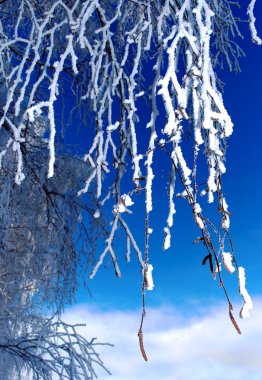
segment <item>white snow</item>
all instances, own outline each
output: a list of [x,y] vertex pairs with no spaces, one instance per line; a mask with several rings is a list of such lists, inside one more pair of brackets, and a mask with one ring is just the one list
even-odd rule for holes
[[235,268],[232,263],[232,256],[230,252],[223,252],[222,255],[222,260],[225,267],[229,273],[233,273],[235,270]]
[[93,215],[94,218],[99,218],[100,217],[100,213],[99,209],[96,209],[95,213]]
[[249,311],[252,309],[253,309],[253,304],[250,296],[247,291],[245,286],[246,286],[245,270],[243,267],[239,267],[238,269],[239,283],[239,291],[242,296],[244,300],[244,304],[241,310],[240,311],[240,317],[243,318],[248,318],[250,315]]
[[120,199],[119,203],[116,205],[114,205],[113,212],[116,213],[123,213],[127,211],[131,212],[126,208],[133,205],[134,203],[131,198],[128,194],[123,194]]
[[201,217],[199,216],[195,213],[194,212],[194,217],[197,225],[200,229],[204,229],[204,223]]
[[154,286],[153,277],[152,275],[153,267],[150,263],[147,268],[146,274],[146,278],[147,282],[146,290],[150,290],[149,291],[153,290]]
[[131,198],[128,194],[123,194],[121,197],[122,202],[123,200],[124,205],[128,207],[128,206],[132,206],[134,203]]
[[194,207],[194,213],[197,213],[195,214],[200,213],[202,212],[202,210],[200,206],[199,203],[195,203],[193,209]]
[[165,227],[164,230],[164,238],[163,249],[166,250],[169,248],[170,248],[171,244],[171,236],[170,231],[168,227]]

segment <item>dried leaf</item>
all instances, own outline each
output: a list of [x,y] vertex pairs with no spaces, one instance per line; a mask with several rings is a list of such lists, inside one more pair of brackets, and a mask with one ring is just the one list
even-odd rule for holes
[[233,325],[238,333],[241,334],[241,331],[236,321],[235,320],[235,319],[231,310],[231,308],[229,308],[229,313],[230,319]]

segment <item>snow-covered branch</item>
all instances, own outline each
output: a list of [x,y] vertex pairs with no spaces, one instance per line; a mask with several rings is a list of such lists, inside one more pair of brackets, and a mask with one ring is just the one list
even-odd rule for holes
[[34,322],[33,326],[36,331],[29,331],[25,334],[21,334],[15,338],[9,337],[8,334],[1,334],[0,339],[0,349],[1,355],[6,354],[6,361],[10,360],[14,362],[19,369],[18,378],[21,379],[25,376],[33,375],[33,379],[51,380],[55,377],[62,380],[63,379],[78,380],[82,379],[91,380],[97,378],[96,370],[99,366],[109,373],[96,350],[99,345],[94,339],[88,341],[82,336],[77,333],[77,328],[80,325],[70,325],[60,320],[51,319],[47,320],[38,318]]
[[[1,94],[0,125],[6,136],[0,147],[0,167],[3,171],[11,155],[16,185],[22,185],[28,174],[28,145],[34,135],[41,136],[50,154],[46,164],[49,181],[56,175],[56,141],[64,132],[61,104],[64,104],[66,118],[70,121],[69,140],[77,129],[84,131],[82,124],[90,124],[83,146],[85,150],[84,160],[87,170],[76,193],[83,197],[94,188],[96,194],[94,218],[99,223],[100,211],[108,205],[112,210],[113,220],[106,232],[105,247],[90,276],[94,276],[108,253],[112,260],[116,275],[120,276],[117,253],[114,244],[119,226],[127,238],[127,260],[129,261],[131,248],[135,250],[142,271],[148,269],[148,255],[149,221],[157,203],[153,192],[155,181],[162,186],[157,155],[160,151],[169,162],[166,226],[164,228],[164,250],[171,246],[177,197],[185,198],[192,210],[192,215],[207,249],[211,272],[215,273],[213,260],[220,276],[220,255],[226,268],[232,273],[234,263],[223,247],[229,242],[230,215],[223,188],[223,175],[226,171],[226,158],[227,142],[233,131],[233,124],[224,103],[216,67],[226,64],[230,71],[239,71],[238,59],[243,53],[235,38],[241,36],[234,10],[235,4],[227,0],[148,0],[120,1],[94,0],[47,0],[41,3],[30,0],[7,0],[0,4],[3,17],[0,22],[0,72]],[[144,258],[128,223],[128,217],[135,209],[134,194],[142,194],[145,203],[146,245]],[[206,197],[208,203],[216,203],[221,217],[220,226],[215,226],[204,214]],[[251,1],[248,10],[253,41],[260,43],[255,27],[254,6],[256,1]],[[191,138],[186,138],[187,131]],[[216,244],[210,241],[215,238]]]
[[254,9],[256,1],[257,0],[252,0],[249,5],[248,8],[247,13],[249,17],[249,25],[253,42],[259,45],[261,45],[262,43],[262,41],[260,37],[258,36],[257,31],[255,24],[256,19],[254,15]]

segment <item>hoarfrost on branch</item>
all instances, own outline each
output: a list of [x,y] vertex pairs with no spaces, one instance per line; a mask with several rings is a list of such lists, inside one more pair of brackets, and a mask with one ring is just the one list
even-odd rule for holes
[[[180,195],[187,200],[208,252],[208,260],[212,274],[215,266],[219,268],[218,255],[224,251],[224,245],[231,242],[229,233],[230,217],[221,178],[226,171],[226,157],[227,141],[233,131],[233,124],[224,103],[215,69],[225,61],[230,71],[239,71],[238,58],[244,53],[233,39],[241,35],[231,2],[227,0],[168,0],[142,1],[122,0],[109,2],[105,0],[64,0],[37,2],[29,0],[13,1],[6,0],[0,4],[4,16],[0,22],[0,76],[2,89],[0,119],[0,127],[5,129],[9,135],[0,153],[0,165],[4,169],[4,158],[10,150],[14,150],[16,164],[15,183],[20,186],[26,178],[24,147],[28,134],[37,134],[38,120],[44,120],[45,128],[43,135],[47,139],[49,152],[48,177],[55,175],[55,138],[61,127],[58,121],[60,104],[63,90],[69,88],[74,95],[75,103],[72,107],[72,116],[75,109],[85,109],[84,116],[88,115],[87,122],[94,127],[86,143],[87,148],[84,158],[89,171],[78,191],[79,196],[88,192],[91,187],[95,187],[97,207],[93,215],[96,220],[107,202],[112,208],[112,220],[103,251],[90,276],[94,276],[108,254],[112,258],[117,277],[121,275],[114,246],[116,231],[120,228],[125,232],[127,239],[127,260],[130,261],[130,248],[136,252],[144,277],[150,278],[148,259],[150,216],[157,204],[152,190],[158,175],[156,168],[156,156],[160,150],[169,158],[170,172],[168,188],[168,202],[169,208],[164,229],[164,249],[169,249],[172,240],[171,231],[174,224],[175,198]],[[134,212],[137,194],[143,193],[145,202],[146,244],[144,258],[126,221],[129,213]],[[217,202],[222,221],[217,229],[204,215],[202,195],[210,203]],[[262,43],[256,32],[254,12],[255,0],[251,0],[248,10],[252,37],[255,42]],[[185,147],[185,128],[192,130],[193,148],[191,157]],[[204,186],[199,184],[201,173],[198,167],[200,155],[204,155],[207,175],[204,181]],[[232,271],[228,256],[224,252],[223,261],[227,268]],[[215,248],[211,238],[213,232],[218,240],[219,248]],[[182,192],[176,194],[177,181],[182,185]],[[17,13],[9,13],[16,6]]]

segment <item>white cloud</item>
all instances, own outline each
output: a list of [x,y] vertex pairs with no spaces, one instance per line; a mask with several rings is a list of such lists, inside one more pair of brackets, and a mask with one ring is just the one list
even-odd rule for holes
[[235,331],[227,315],[226,306],[212,307],[194,317],[183,316],[183,314],[173,308],[163,307],[156,309],[149,309],[145,321],[144,336],[145,346],[149,359],[148,363],[144,361],[141,356],[138,343],[137,332],[140,320],[140,312],[114,310],[105,312],[89,305],[80,305],[69,309],[65,312],[64,319],[72,323],[87,323],[87,327],[81,327],[79,331],[89,339],[94,336],[99,338],[99,341],[114,343],[116,347],[112,348],[103,346],[99,350],[106,366],[112,373],[111,377],[99,371],[99,380],[106,380],[199,380],[262,380],[262,299],[257,299],[250,319],[240,321],[242,332],[241,336]]

